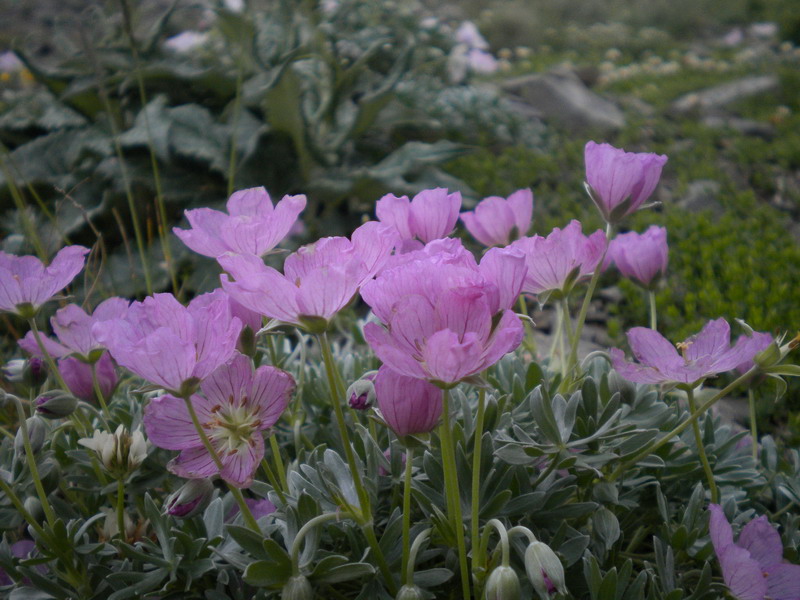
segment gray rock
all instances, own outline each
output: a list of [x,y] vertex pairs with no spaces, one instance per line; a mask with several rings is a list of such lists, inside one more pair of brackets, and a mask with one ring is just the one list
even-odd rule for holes
[[682,199],[678,200],[677,205],[684,210],[691,213],[695,213],[710,209],[714,214],[721,214],[723,211],[723,207],[717,199],[721,188],[720,184],[713,180],[698,180],[689,184],[687,191]]
[[733,81],[683,95],[672,103],[671,110],[680,114],[695,111],[707,112],[712,109],[719,109],[739,100],[760,94],[768,93],[777,91],[780,86],[779,78],[775,75],[746,77]]
[[774,127],[768,123],[728,116],[715,115],[711,115],[702,119],[702,123],[709,128],[730,129],[743,135],[761,137],[765,139],[771,139],[775,137],[776,132]]
[[541,113],[545,121],[552,120],[573,131],[596,129],[604,131],[615,131],[620,129],[626,124],[624,114],[615,104],[590,91],[574,72],[566,70],[557,70],[549,73],[529,75],[508,80],[502,84],[503,90],[528,104]]

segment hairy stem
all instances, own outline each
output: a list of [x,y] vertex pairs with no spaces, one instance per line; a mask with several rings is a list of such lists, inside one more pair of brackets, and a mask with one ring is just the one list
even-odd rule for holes
[[406,450],[406,461],[404,477],[403,506],[402,545],[401,581],[404,585],[407,581],[408,569],[409,567],[408,562],[410,551],[410,527],[412,471],[413,451],[412,447]]
[[[708,482],[711,495],[711,502],[717,504],[719,500],[719,496],[712,469],[706,453],[701,431],[697,420],[692,420],[692,427],[699,456]],[[691,388],[686,390],[690,412],[694,414],[697,409],[693,391]]]

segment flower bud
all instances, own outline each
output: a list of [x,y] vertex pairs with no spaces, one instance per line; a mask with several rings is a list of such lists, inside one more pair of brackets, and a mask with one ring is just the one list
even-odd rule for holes
[[37,521],[41,520],[44,516],[42,505],[38,498],[32,497],[28,497],[24,502],[24,507],[27,512]]
[[69,393],[62,390],[50,390],[38,396],[35,401],[36,413],[41,416],[48,419],[57,419],[66,417],[73,413],[77,406],[78,402],[76,398]]
[[173,516],[180,518],[189,518],[201,512],[209,503],[213,494],[214,486],[209,479],[190,479],[180,488],[170,496],[165,503],[165,512]]
[[41,357],[33,356],[27,360],[22,373],[22,381],[30,387],[37,387],[43,384],[47,378],[48,372],[46,363]]
[[365,410],[374,405],[376,400],[375,389],[373,381],[378,371],[371,371],[366,373],[349,387],[346,394],[351,408],[357,410]]
[[529,545],[525,554],[525,566],[527,575],[539,597],[543,599],[549,599],[548,581],[561,594],[567,595],[563,565],[551,548],[542,542],[536,541]]
[[508,566],[499,566],[492,571],[487,581],[485,589],[485,596],[486,600],[521,600],[521,592],[519,579],[514,569]]
[[[26,422],[32,452],[35,454],[43,447],[48,429],[46,424],[40,417],[34,416],[27,419]],[[14,447],[15,451],[18,456],[24,455],[25,449],[23,431],[21,426],[17,431],[15,438]]]
[[412,584],[413,585],[406,585],[402,586],[399,591],[394,600],[423,600],[424,596],[421,589],[417,586]]
[[281,595],[281,600],[313,600],[315,596],[314,595],[313,589],[308,579],[304,575],[292,576],[283,587]]

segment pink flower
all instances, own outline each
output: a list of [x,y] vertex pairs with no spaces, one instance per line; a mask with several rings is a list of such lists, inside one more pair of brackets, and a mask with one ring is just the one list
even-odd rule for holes
[[385,365],[379,369],[375,382],[375,391],[379,408],[385,421],[398,437],[415,434],[430,432],[438,425],[442,410],[442,390],[424,380],[401,375]]
[[456,41],[469,47],[483,50],[487,50],[489,48],[489,44],[481,34],[473,21],[465,21],[457,28],[455,35]]
[[389,194],[380,199],[376,204],[376,214],[380,222],[391,226],[395,229],[402,241],[418,239],[425,243],[445,237],[451,233],[457,221],[462,200],[459,192],[449,193],[444,187],[421,191],[410,202],[407,196],[399,197]]
[[203,208],[185,211],[186,216],[192,229],[186,230],[174,227],[173,232],[191,249],[200,254],[214,258],[228,252],[263,256],[278,245],[292,228],[300,212],[306,207],[306,199],[305,195],[286,196],[274,207],[265,188],[260,187],[235,192],[227,202],[228,214],[208,208]]
[[586,179],[592,199],[607,222],[615,223],[639,209],[652,193],[659,180],[663,166],[667,161],[667,156],[650,153],[629,153],[606,144],[600,144],[590,141],[585,146]]
[[797,600],[800,596],[800,566],[783,562],[783,548],[780,536],[764,516],[753,519],[742,528],[738,539],[734,544],[732,528],[725,515],[721,506],[712,503],[709,507],[710,514],[709,531],[713,547],[720,563],[724,582],[734,596],[740,600]]
[[303,247],[286,258],[283,275],[254,256],[229,254],[218,257],[218,261],[229,275],[222,275],[222,286],[229,295],[246,308],[268,317],[317,331],[326,329],[330,320],[353,299],[359,288],[384,266],[396,241],[396,235],[391,228],[376,222],[369,222],[356,229],[352,236],[352,241],[342,237],[323,238],[315,243]]
[[428,245],[439,249],[438,254],[429,248],[413,253],[409,261],[382,272],[376,280],[367,284],[362,291],[362,297],[385,326],[369,322],[364,330],[367,341],[381,360],[399,374],[449,386],[488,367],[519,345],[524,331],[520,320],[510,308],[518,297],[525,273],[524,259],[517,251],[506,249],[490,249],[479,264],[458,244],[444,244],[438,241]]
[[92,331],[97,340],[106,346],[113,357],[119,364],[147,380],[179,395],[189,390],[218,367],[226,363],[233,355],[242,325],[240,320],[232,316],[227,298],[220,294],[210,303],[204,295],[196,297],[185,308],[170,294],[163,293],[132,303],[123,317],[94,323]]
[[499,197],[489,197],[481,201],[474,210],[461,213],[461,218],[470,234],[481,243],[487,246],[505,246],[518,238],[527,234],[531,224],[533,208],[533,196],[530,189],[522,189],[513,193],[506,199]]
[[577,282],[590,277],[598,266],[605,250],[606,244],[605,234],[599,230],[587,237],[582,234],[582,227],[580,222],[573,220],[563,230],[556,228],[545,238],[540,236],[524,237],[508,246],[524,254],[527,267],[527,275],[521,291],[536,295],[557,291],[567,295]]
[[734,345],[730,346],[730,326],[723,318],[707,322],[701,332],[677,345],[682,354],[667,340],[656,331],[638,326],[627,332],[629,344],[639,364],[624,361],[624,352],[613,347],[610,351],[613,368],[624,378],[637,383],[674,383],[695,386],[703,379],[734,369],[743,362],[751,361],[755,355],[765,347],[763,335],[755,336],[741,336]]
[[52,299],[54,295],[68,285],[82,269],[89,249],[81,246],[69,246],[61,249],[47,267],[35,256],[16,256],[0,251],[0,310],[11,312],[27,318],[33,317],[40,306]]
[[220,367],[200,384],[201,394],[192,395],[191,400],[204,432],[223,464],[221,473],[204,445],[193,423],[184,400],[171,395],[165,395],[154,399],[146,406],[143,420],[147,436],[154,445],[170,450],[179,450],[180,454],[168,464],[168,469],[180,477],[189,478],[205,478],[218,474],[225,480],[238,487],[248,487],[252,482],[253,474],[264,455],[264,441],[262,433],[276,423],[285,409],[296,384],[288,373],[270,366],[263,366],[254,370],[251,361],[242,355],[236,355],[230,363]]
[[[66,357],[58,360],[57,367],[72,394],[78,398],[88,401],[95,400],[95,396],[92,376],[91,365],[72,357]],[[96,373],[99,386],[104,398],[110,398],[118,382],[118,375],[114,362],[108,354],[104,353],[95,364]]]
[[608,255],[609,260],[614,262],[622,275],[637,282],[646,288],[651,289],[666,272],[668,257],[667,233],[664,227],[652,226],[643,234],[631,232],[616,236],[609,244]]

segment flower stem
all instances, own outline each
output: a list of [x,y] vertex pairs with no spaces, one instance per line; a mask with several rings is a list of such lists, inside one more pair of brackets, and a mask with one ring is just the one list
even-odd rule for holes
[[413,585],[413,576],[417,555],[422,544],[427,540],[431,532],[430,528],[422,531],[416,536],[411,546],[405,571],[406,575],[402,585]]
[[758,464],[759,459],[757,429],[757,418],[754,393],[752,389],[748,389],[749,414],[752,445],[752,454],[754,461]]
[[[715,482],[713,472],[706,453],[701,431],[697,420],[692,420],[692,427],[699,456],[709,485],[711,496],[711,502],[717,504],[719,500],[718,490]],[[692,388],[687,388],[686,392],[690,411],[693,415],[697,409]]]
[[103,420],[107,430],[111,430],[108,424],[111,418],[110,412],[101,389],[97,375],[96,363],[92,363],[91,368],[92,378],[95,394],[102,408],[104,417]]
[[287,482],[284,464],[281,455],[280,449],[275,435],[270,435],[270,445],[272,452],[281,487],[284,491],[288,491],[288,482]]
[[124,482],[122,478],[119,478],[117,482],[117,492],[116,515],[120,539],[124,542],[126,539],[126,532],[124,518]]
[[[210,455],[220,474],[224,467],[219,456],[207,436],[200,423],[191,401],[189,397],[183,397],[194,426],[204,446]],[[238,505],[245,521],[250,528],[257,533],[261,533],[261,531],[240,490],[226,481],[230,491]]]
[[[473,453],[472,479],[471,492],[471,519],[470,524],[471,528],[470,539],[471,548],[477,548],[477,542],[479,538],[479,527],[481,468],[482,444],[482,438],[484,425],[485,409],[485,391],[482,387],[479,391],[477,414],[475,423]],[[480,556],[476,556],[473,549],[473,560],[472,568],[474,573],[477,564],[480,564]]]
[[[533,328],[530,322],[524,319],[523,321],[525,332],[523,343],[525,347],[532,355],[535,360],[536,357],[536,343]],[[520,294],[518,302],[520,311],[525,317],[529,317],[526,300],[523,294]]]
[[394,578],[375,535],[369,496],[363,484],[361,472],[358,468],[346,425],[342,408],[342,404],[345,392],[336,371],[336,367],[327,333],[318,334],[318,339],[322,352],[331,394],[331,398],[343,447],[349,468],[352,474],[359,502],[359,515],[353,515],[359,523],[374,554],[376,561],[391,595],[396,594],[397,590]]
[[266,459],[262,459],[261,464],[270,483],[280,499],[283,504],[286,504],[286,498],[281,487],[270,466]]
[[446,493],[448,500],[448,508],[451,525],[456,533],[463,598],[470,599],[470,575],[467,568],[466,543],[464,534],[462,513],[454,445],[450,429],[449,400],[449,390],[444,390],[443,397],[442,423],[440,427],[440,435],[442,456]]
[[46,361],[51,372],[56,379],[60,388],[68,392],[70,391],[55,363],[53,358],[45,346],[35,321],[36,320],[32,318],[28,320],[32,332],[42,354]]
[[657,331],[657,319],[656,300],[656,296],[654,290],[649,290],[648,294],[650,313],[650,329]]
[[698,410],[692,412],[689,418],[681,423],[656,441],[646,447],[634,456],[620,464],[609,476],[607,480],[611,483],[617,479],[632,466],[642,459],[655,452],[668,443],[676,436],[692,425],[695,421],[720,399],[726,396],[740,385],[748,381],[756,374],[758,367],[754,367],[740,376],[700,406]]
[[335,512],[333,513],[324,513],[313,518],[304,524],[295,536],[290,550],[290,554],[292,566],[292,572],[294,576],[300,575],[299,560],[299,556],[303,540],[309,531],[318,525],[334,519],[337,520],[351,515],[346,512]]
[[402,544],[401,583],[406,584],[408,577],[408,562],[410,551],[410,527],[412,468],[413,454],[413,449],[409,447],[406,451],[406,461],[404,479],[403,508]]
[[36,491],[49,524],[53,528],[57,518],[49,502],[40,477],[33,450],[31,445],[25,412],[21,402],[16,396],[8,395],[13,401],[16,407],[20,423],[20,429],[22,433],[26,460]]

